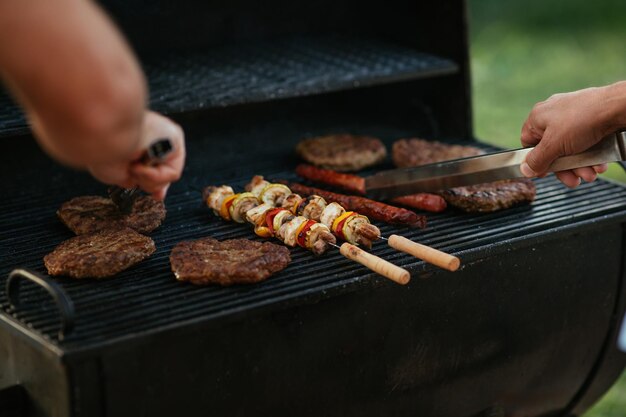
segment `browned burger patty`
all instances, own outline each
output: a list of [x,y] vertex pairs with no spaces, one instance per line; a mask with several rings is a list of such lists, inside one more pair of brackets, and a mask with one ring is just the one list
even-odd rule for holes
[[194,284],[218,284],[224,286],[235,284],[245,284],[263,281],[271,275],[285,268],[291,260],[289,251],[286,247],[267,242],[258,242],[245,239],[236,239],[221,241],[209,237],[191,241],[184,241],[177,244],[172,250],[170,257],[171,268],[178,280],[190,282]]
[[484,153],[481,149],[469,146],[451,145],[435,141],[414,138],[410,139],[401,139],[395,142],[392,146],[392,157],[394,164],[398,167],[411,167],[460,158],[465,157],[479,155]]
[[44,257],[44,263],[50,275],[63,275],[75,278],[102,278],[114,275],[145,259],[155,251],[155,245],[152,239],[140,234],[129,228],[121,228],[119,229],[107,229],[96,233],[79,235],[63,242],[50,253]]
[[379,163],[385,159],[387,154],[384,144],[377,138],[366,136],[359,136],[347,134],[336,134],[331,135],[316,137],[303,140],[297,145],[296,150],[299,156],[312,164],[326,168],[341,171],[348,171],[359,170]]
[[[515,179],[455,188],[438,192],[449,205],[467,212],[490,212],[508,208],[521,203],[533,201],[536,195],[536,187],[530,179]],[[392,149],[394,163],[399,167],[410,167],[483,154],[481,149],[469,146],[451,145],[435,141],[430,141],[419,139],[403,139],[395,142]]]
[[491,212],[508,208],[521,203],[534,201],[536,194],[536,188],[531,179],[517,179],[515,180],[506,180],[465,187],[458,187],[443,191],[439,193],[446,201],[450,205],[468,212]]
[[74,198],[61,206],[57,213],[62,222],[75,233],[79,235],[98,231],[109,228],[129,227],[141,233],[149,233],[158,227],[165,218],[166,211],[163,202],[157,201],[149,196],[140,196],[134,201],[131,213],[126,215],[120,212],[111,199],[98,196],[84,196]]

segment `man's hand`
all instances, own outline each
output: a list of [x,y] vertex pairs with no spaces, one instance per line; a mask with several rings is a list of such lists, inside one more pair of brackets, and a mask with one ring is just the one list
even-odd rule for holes
[[[151,194],[156,200],[163,200],[171,183],[176,181],[181,177],[185,159],[185,146],[183,130],[175,122],[159,114],[148,111],[145,115],[142,128],[141,137],[137,149],[125,160],[119,162],[93,165],[88,167],[91,174],[100,181],[107,184],[116,185],[126,188],[138,187]],[[145,165],[139,161],[146,150],[154,141],[165,138],[171,141],[173,149],[159,165]]]
[[[569,93],[553,95],[548,99],[535,105],[523,126],[521,134],[522,146],[537,146],[528,155],[521,167],[522,173],[528,177],[540,177],[546,175],[551,163],[559,157],[583,152],[606,136],[624,125],[626,118],[626,83],[618,83],[606,87],[590,88]],[[569,187],[577,187],[582,179],[588,182],[594,181],[599,173],[605,172],[607,168],[606,164],[580,168],[556,173],[559,180]]]

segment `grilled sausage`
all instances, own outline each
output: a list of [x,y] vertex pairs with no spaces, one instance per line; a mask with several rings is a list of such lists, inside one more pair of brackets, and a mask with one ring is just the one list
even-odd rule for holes
[[389,205],[359,196],[351,196],[335,193],[312,187],[308,187],[298,183],[293,183],[280,181],[285,184],[294,192],[303,195],[311,195],[315,194],[321,196],[329,202],[336,202],[342,205],[345,209],[355,211],[372,219],[392,224],[400,224],[409,226],[423,228],[426,226],[426,218],[411,211],[401,208]]
[[432,212],[442,212],[447,208],[447,204],[444,198],[436,194],[422,193],[413,194],[405,196],[397,197],[391,200],[391,202],[404,206]]
[[312,165],[304,164],[299,164],[296,168],[296,174],[303,178],[323,184],[340,188],[348,192],[361,195],[365,195],[365,183],[364,178],[356,175],[343,173],[328,169],[319,168]]
[[[365,179],[357,175],[342,173],[305,164],[301,164],[296,167],[296,172],[299,176],[312,181],[340,188],[348,192],[360,195],[365,195]],[[400,205],[427,211],[432,212],[440,212],[446,209],[447,205],[445,199],[438,195],[426,193],[419,193],[391,199],[391,202]]]

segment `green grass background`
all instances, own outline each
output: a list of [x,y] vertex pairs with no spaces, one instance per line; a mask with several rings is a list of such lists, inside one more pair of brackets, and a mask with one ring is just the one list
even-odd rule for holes
[[[519,134],[522,124],[533,105],[555,93],[608,84],[620,80],[626,80],[626,0],[499,0],[469,0],[469,9],[475,134],[484,141],[511,148],[520,147]],[[611,389],[584,417],[626,417],[626,372]],[[617,166],[611,166],[606,176],[626,183],[626,174]]]
[[[519,134],[522,124],[533,105],[555,93],[608,84],[620,80],[626,80],[626,0],[585,1],[581,0],[469,0],[471,41],[471,56],[474,102],[475,133],[483,140],[508,147],[520,147]],[[609,169],[608,175],[612,178],[626,182],[626,174],[614,163]]]

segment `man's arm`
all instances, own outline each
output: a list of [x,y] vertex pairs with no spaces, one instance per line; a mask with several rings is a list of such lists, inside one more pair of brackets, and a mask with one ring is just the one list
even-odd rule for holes
[[79,168],[85,168],[127,158],[138,146],[146,101],[146,87],[144,78],[138,64],[128,46],[107,16],[91,0],[0,0],[0,74],[26,112],[36,137],[44,149],[61,162]]

